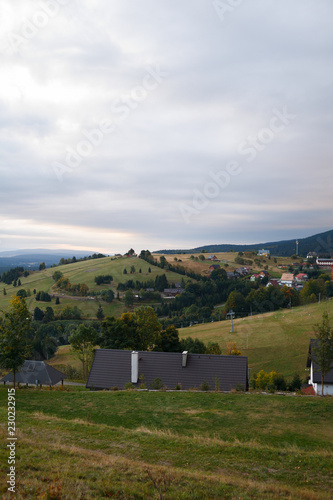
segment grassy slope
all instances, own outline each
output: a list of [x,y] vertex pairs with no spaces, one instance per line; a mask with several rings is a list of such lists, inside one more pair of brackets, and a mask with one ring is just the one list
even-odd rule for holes
[[[333,468],[333,398],[266,396],[256,395],[144,392],[90,392],[72,390],[68,392],[28,389],[16,390],[17,432],[17,480],[18,498],[75,498],[96,499],[103,498],[134,499],[159,498],[157,492],[147,474],[147,467],[154,479],[170,479],[171,484],[165,498],[174,499],[238,498],[249,499],[293,498],[314,499],[332,498],[333,492],[332,472]],[[5,499],[10,498],[6,493],[7,449],[1,446],[0,453],[2,463],[0,489]],[[6,422],[6,388],[0,388],[1,421]],[[6,427],[2,423],[0,431],[4,441],[6,437]],[[58,496],[50,496],[52,492],[58,492]]]
[[[140,259],[134,258],[123,258],[112,260],[109,257],[100,259],[86,261],[50,268],[32,273],[27,278],[21,277],[22,286],[18,288],[2,284],[6,289],[8,295],[4,296],[1,288],[0,303],[0,310],[8,308],[10,297],[17,292],[19,288],[29,289],[32,293],[34,288],[38,291],[46,291],[52,293],[61,291],[55,289],[52,275],[55,270],[61,271],[64,276],[68,277],[73,284],[78,283],[86,283],[91,290],[97,290],[111,288],[115,293],[117,285],[130,279],[137,280],[144,282],[150,279],[154,280],[157,275],[166,274],[168,280],[175,283],[180,281],[182,276],[176,273],[170,272],[151,265]],[[53,307],[56,313],[60,311],[67,305],[73,306],[76,305],[83,311],[85,317],[95,317],[99,303],[98,301],[76,300],[79,298],[67,299],[60,298],[61,304],[57,306],[54,299],[51,303],[46,303],[36,302],[33,296],[27,298],[27,302],[31,311],[37,306],[44,310],[49,304]],[[119,316],[124,310],[124,305],[116,301],[109,305],[102,301],[101,303],[105,315],[114,315]],[[94,281],[95,276],[111,274],[114,280],[111,285],[103,285],[97,286]],[[131,264],[135,266],[136,272],[130,275],[130,270]],[[125,267],[127,270],[128,274],[122,274]],[[149,267],[151,268],[151,273],[147,272]],[[138,273],[141,267],[142,273]]]
[[[305,371],[309,343],[309,339],[314,337],[313,330],[315,325],[321,323],[323,311],[327,311],[333,316],[333,300],[316,304],[312,304],[305,307],[301,306],[292,310],[285,310],[247,318],[234,320],[234,333],[231,333],[230,321],[226,321],[197,325],[179,330],[180,337],[184,338],[189,336],[200,339],[206,343],[210,341],[218,342],[223,351],[226,347],[227,342],[236,342],[237,346],[241,348],[243,354],[248,356],[250,367],[255,371],[262,369],[269,371],[274,370],[290,377],[296,371],[303,377],[309,373]],[[246,349],[248,339],[249,348]]]
[[[209,275],[209,268],[214,262],[207,260],[209,254],[204,254],[206,261],[197,261],[190,259],[191,254],[178,254],[174,255],[166,254],[164,255],[168,262],[172,264],[179,264],[173,259],[177,258],[182,260],[178,263],[186,268],[205,275]],[[268,266],[268,271],[272,277],[280,277],[284,271],[278,267],[280,265],[289,266],[295,261],[288,257],[276,257],[277,262],[275,264],[273,255],[270,260],[266,257],[260,258],[261,262],[259,266],[254,263],[255,258],[259,258],[258,256],[252,257],[251,255],[250,259],[253,263],[250,267],[255,272],[262,271],[267,264]],[[221,261],[216,264],[218,264],[227,271],[233,271],[241,266],[235,262],[235,259],[238,255],[238,253],[232,252],[223,252],[219,253],[215,253],[216,257]],[[161,256],[156,253],[155,257],[159,258]],[[195,256],[199,256],[201,254],[192,254]],[[243,258],[248,259],[244,255]],[[301,262],[302,258],[298,260]],[[226,267],[225,264],[229,264]]]

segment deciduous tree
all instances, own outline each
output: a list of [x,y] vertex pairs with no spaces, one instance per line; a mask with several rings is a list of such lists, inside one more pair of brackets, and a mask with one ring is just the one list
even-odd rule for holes
[[324,379],[328,372],[332,369],[333,359],[333,328],[330,322],[329,317],[327,312],[324,312],[323,315],[322,323],[316,326],[315,333],[317,341],[313,345],[311,351],[312,358],[315,363],[319,366],[321,372],[321,376],[322,396],[324,393]]
[[15,388],[15,377],[17,372],[24,362],[30,356],[31,352],[32,324],[32,320],[24,298],[14,296],[9,303],[11,303],[9,312],[5,312],[0,324],[0,366],[5,369],[13,371],[13,380]]

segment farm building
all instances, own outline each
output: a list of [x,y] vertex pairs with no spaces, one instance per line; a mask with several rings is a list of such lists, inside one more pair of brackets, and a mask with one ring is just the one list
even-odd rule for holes
[[[312,356],[313,354],[313,348],[319,341],[315,339],[311,339],[309,347],[309,350],[307,362],[307,366],[310,370],[309,384],[312,385],[314,390],[316,394],[321,395],[322,393],[322,387],[321,372],[318,366]],[[333,363],[332,365],[332,369],[325,375],[324,380],[324,395],[333,395]]]
[[[16,372],[15,377],[16,383],[19,383],[33,385],[47,385],[51,386],[63,381],[66,377],[66,375],[42,361],[26,360],[20,370]],[[13,372],[9,372],[6,376],[3,377],[0,381],[4,383],[9,382],[9,383],[13,382]]]
[[248,367],[247,356],[229,356],[202,354],[159,352],[151,352],[141,351],[137,352],[109,349],[96,349],[93,362],[89,375],[86,387],[90,389],[109,389],[116,387],[123,389],[128,382],[132,382],[135,388],[139,388],[141,383],[145,383],[147,388],[151,388],[154,381],[159,378],[164,386],[173,389],[178,385],[185,390],[192,388],[198,388],[205,380],[213,391],[218,386],[221,391],[230,391],[241,385],[245,391],[248,387]]

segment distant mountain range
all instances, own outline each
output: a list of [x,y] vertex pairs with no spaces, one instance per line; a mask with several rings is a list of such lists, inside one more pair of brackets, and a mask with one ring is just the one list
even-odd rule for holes
[[81,251],[68,249],[60,250],[34,249],[23,249],[21,250],[6,251],[0,252],[0,273],[7,271],[11,268],[21,266],[28,270],[34,270],[39,268],[40,263],[45,262],[46,267],[50,267],[54,264],[58,264],[61,258],[71,258],[74,256],[80,258],[91,255],[95,252],[91,251]]
[[[270,242],[247,245],[219,244],[207,245],[187,250],[161,250],[153,253],[169,254],[184,253],[197,253],[203,250],[208,253],[213,253],[233,251],[238,252],[243,251],[254,251],[262,249],[270,250],[271,255],[278,256],[290,256],[296,253],[296,238],[292,240],[286,240],[275,242]],[[333,255],[333,230],[321,233],[305,238],[298,239],[298,254],[305,257],[310,252],[315,252],[321,255]]]

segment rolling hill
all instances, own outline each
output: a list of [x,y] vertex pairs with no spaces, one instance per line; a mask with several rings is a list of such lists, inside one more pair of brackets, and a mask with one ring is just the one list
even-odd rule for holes
[[[270,250],[271,255],[278,256],[290,256],[296,252],[296,238],[291,240],[287,240],[254,244],[249,245],[219,244],[206,245],[187,250],[161,250],[153,253],[168,254],[195,253],[205,250],[207,253],[226,252],[233,251],[237,252],[242,251],[252,251],[264,248]],[[299,255],[306,256],[309,252],[313,251],[319,254],[333,254],[333,230],[329,230],[306,238],[302,238],[298,239],[299,243]]]
[[[0,309],[7,309],[11,296],[16,294],[19,289],[25,289],[28,293],[27,303],[31,312],[37,306],[43,309],[51,305],[57,315],[67,305],[73,306],[77,305],[83,312],[84,318],[95,318],[99,304],[101,304],[105,315],[114,315],[119,316],[124,310],[124,304],[116,300],[109,304],[103,301],[92,300],[88,297],[67,296],[60,290],[55,288],[55,283],[51,276],[55,270],[60,271],[69,279],[72,284],[85,283],[91,291],[111,289],[116,293],[117,285],[130,279],[145,282],[165,273],[169,282],[174,283],[180,282],[183,276],[175,272],[167,271],[138,258],[133,257],[109,258],[111,257],[82,261],[31,272],[27,277],[20,277],[21,287],[15,287],[1,282]],[[37,302],[33,294],[33,290],[47,292],[51,294],[58,293],[60,297],[60,305],[55,305],[55,298],[50,302]],[[94,276],[111,274],[113,278],[111,285],[96,285]],[[130,272],[131,265],[135,267],[135,272]],[[122,273],[126,267],[127,274]],[[6,289],[6,295],[2,292]]]

